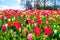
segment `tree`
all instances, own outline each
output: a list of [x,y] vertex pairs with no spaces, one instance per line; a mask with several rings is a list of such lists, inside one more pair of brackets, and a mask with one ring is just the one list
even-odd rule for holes
[[32,6],[30,1],[26,1],[26,9],[32,9]]
[[44,8],[45,10],[45,6],[46,0],[44,0]]
[[55,0],[54,7],[55,11],[57,9],[56,2],[56,0]]

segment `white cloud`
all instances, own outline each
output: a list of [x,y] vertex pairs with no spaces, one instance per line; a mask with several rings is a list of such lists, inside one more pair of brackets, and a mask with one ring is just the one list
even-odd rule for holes
[[[51,1],[52,0],[48,1],[45,3],[46,7],[48,4],[49,6],[54,5]],[[43,4],[41,1],[42,6],[44,6],[44,2]]]
[[2,9],[9,9],[9,7],[7,6],[2,6],[1,4],[0,9],[4,10]]
[[[11,6],[5,5],[0,5],[0,9],[2,10],[7,9],[15,9],[22,10],[26,10],[24,9],[26,8],[21,5],[20,4],[21,0],[16,0],[17,2],[17,4]],[[1,1],[6,1],[4,0],[0,0]]]
[[19,6],[10,6],[12,7],[4,5],[0,5],[0,9],[2,10],[7,9],[13,9],[17,10],[15,9],[20,10],[24,10],[26,9]]
[[47,1],[46,4],[47,5],[54,5],[51,1]]
[[25,4],[26,2],[26,0],[15,0],[19,3],[17,4]]
[[15,0],[19,3],[17,4],[20,4],[21,0]]
[[0,0],[0,1],[4,2],[6,0]]

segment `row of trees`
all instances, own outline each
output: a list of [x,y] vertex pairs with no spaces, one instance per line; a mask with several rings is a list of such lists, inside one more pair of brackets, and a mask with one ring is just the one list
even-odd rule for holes
[[[37,9],[57,9],[58,7],[56,4],[56,0],[54,0],[55,1],[52,0],[26,0],[25,6],[26,4],[26,9],[34,9],[32,8]],[[49,6],[49,4],[48,6],[49,2],[52,2],[53,1],[53,2],[53,6]],[[35,3],[33,4],[34,6],[33,8],[31,3]],[[23,3],[24,3],[24,2],[23,1]]]
[[[57,10],[59,6],[57,5],[56,4],[56,0],[54,0],[55,1],[51,4],[55,4],[51,6],[47,5],[49,4],[50,0],[42,0],[43,2],[43,7],[40,3],[39,5],[39,2],[37,2],[35,8],[38,9],[48,9],[53,10]],[[46,5],[46,3],[47,3],[47,4]],[[41,5],[41,6],[40,7],[40,5]],[[51,0],[51,1],[52,1],[52,0]]]

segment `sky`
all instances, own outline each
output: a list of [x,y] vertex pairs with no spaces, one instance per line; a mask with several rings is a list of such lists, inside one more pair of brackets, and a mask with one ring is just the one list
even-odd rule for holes
[[60,5],[60,0],[57,0],[57,5]]
[[[25,5],[21,4],[21,1],[20,3],[21,0],[0,0],[0,9],[17,9],[24,10],[26,8]],[[57,2],[57,5],[60,5],[60,0],[57,0],[56,4]],[[52,5],[51,1],[50,3],[49,1],[49,5]],[[24,2],[25,4],[25,1]],[[48,2],[47,3],[48,5]]]
[[24,8],[25,10],[24,5],[20,5],[19,1],[21,0],[0,0],[0,9],[17,9],[24,10]]

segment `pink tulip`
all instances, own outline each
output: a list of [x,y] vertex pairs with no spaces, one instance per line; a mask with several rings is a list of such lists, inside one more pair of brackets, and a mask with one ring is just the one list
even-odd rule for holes
[[13,14],[14,16],[15,12],[14,10],[13,10],[11,10],[11,14]]
[[27,30],[25,27],[23,31],[24,36],[26,36]]
[[28,34],[27,37],[28,40],[33,40],[33,38],[32,34]]
[[53,15],[53,18],[56,18],[56,15]]
[[3,15],[0,15],[0,19],[4,18],[3,17]]
[[2,27],[2,31],[6,31],[6,25],[3,25]]
[[33,14],[34,10],[28,10],[28,11],[31,17]]
[[20,15],[18,14],[13,15],[16,17],[17,17]]
[[46,25],[48,25],[48,21],[46,21]]
[[14,36],[16,37],[16,32],[14,32]]
[[49,15],[48,11],[44,11],[43,14],[44,16],[48,16]]
[[60,16],[60,10],[57,11]]

